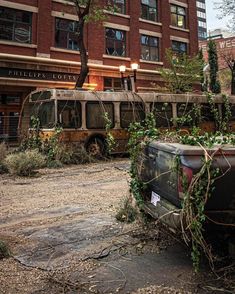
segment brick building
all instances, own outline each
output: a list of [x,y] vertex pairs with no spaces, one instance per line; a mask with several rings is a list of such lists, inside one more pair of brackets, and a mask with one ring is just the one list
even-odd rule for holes
[[[25,96],[34,89],[47,87],[73,88],[79,71],[80,63],[80,57],[75,34],[77,17],[72,2],[68,5],[65,0],[0,0],[0,136],[6,134],[13,138],[16,133],[15,126],[22,102]],[[126,75],[131,74],[131,62],[139,63],[136,86],[138,91],[154,90],[151,82],[161,83],[159,71],[165,64],[165,49],[170,47],[177,52],[186,52],[191,55],[195,54],[198,50],[198,42],[196,0],[113,0],[120,9],[118,13],[113,14],[107,13],[108,18],[101,24],[88,24],[85,29],[85,43],[87,48],[88,60],[90,70],[87,83],[94,84],[98,90],[121,89],[120,80],[119,65],[125,65],[127,69]]]
[[[221,83],[222,88],[222,92],[227,92],[225,93],[231,94],[231,71],[228,66],[226,59],[231,61],[235,59],[235,36],[226,38],[222,38],[224,37],[218,35],[217,38],[210,37],[214,40],[216,44],[218,60],[219,70],[219,76]],[[208,41],[200,41],[199,44],[199,49],[201,49],[203,53],[204,59],[207,63],[208,61],[208,42],[210,41],[206,40]]]

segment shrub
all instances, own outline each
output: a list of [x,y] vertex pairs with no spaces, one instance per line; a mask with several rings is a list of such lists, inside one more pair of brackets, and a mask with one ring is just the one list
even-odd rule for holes
[[44,166],[45,166],[45,156],[41,154],[36,150],[28,150],[30,151],[21,152],[13,154],[8,155],[4,161],[8,169],[11,174],[15,174],[21,176],[28,176],[32,175],[35,171],[35,170]]
[[0,163],[2,163],[5,158],[7,154],[7,148],[5,143],[1,143],[0,146]]
[[124,199],[123,202],[120,207],[116,215],[116,219],[119,221],[129,223],[131,223],[135,221],[137,216],[137,210],[132,203],[132,201],[131,197],[128,197]]
[[75,150],[74,148],[73,155],[73,163],[80,164],[84,164],[89,163],[96,162],[96,159],[88,153],[85,147],[81,145],[82,146],[78,146]]
[[56,161],[60,161],[63,164],[71,164],[76,163],[74,159],[74,152],[73,148],[65,145],[66,144],[58,143],[55,154],[55,159]]
[[47,161],[47,167],[52,169],[61,168],[63,167],[63,165],[61,161],[57,160],[49,160],[51,161]]
[[6,172],[7,170],[7,169],[4,163],[4,159],[6,158],[7,154],[7,148],[5,143],[1,143],[0,146],[0,174]]

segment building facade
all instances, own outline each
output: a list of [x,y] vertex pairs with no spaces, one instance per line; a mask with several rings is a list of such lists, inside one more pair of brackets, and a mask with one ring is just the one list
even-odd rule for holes
[[[53,87],[62,88],[73,88],[79,74],[80,62],[79,48],[77,44],[76,27],[77,17],[75,8],[71,1],[59,0],[1,0],[0,5],[0,138],[5,136],[14,137],[16,133],[16,125],[21,106],[25,97],[33,90],[41,88]],[[166,64],[165,55],[165,48],[171,48],[177,52],[186,52],[191,55],[197,54],[198,48],[196,0],[112,0],[119,8],[119,12],[112,14],[107,12],[107,19],[101,23],[89,23],[85,28],[85,42],[88,56],[89,74],[87,78],[87,83],[94,86],[96,90],[121,90],[121,83],[119,65],[126,65],[126,75],[131,75],[131,63],[138,63],[139,67],[137,73],[136,90],[141,91],[154,90],[152,83],[162,84],[159,71]]]
[[199,40],[206,40],[207,36],[207,28],[206,11],[206,0],[197,0],[197,8],[198,26],[198,36]]
[[[231,70],[235,71],[235,36],[226,38],[224,38],[216,34],[216,38],[210,38],[215,42],[217,50],[218,62],[219,72],[218,72],[222,90],[223,93],[231,94],[231,90],[232,84],[231,80],[232,78]],[[204,59],[207,63],[208,61],[208,44],[209,40],[205,41],[200,41],[199,44],[199,49],[202,50]],[[234,80],[234,84],[235,86],[235,82]],[[234,94],[235,90],[233,90]]]

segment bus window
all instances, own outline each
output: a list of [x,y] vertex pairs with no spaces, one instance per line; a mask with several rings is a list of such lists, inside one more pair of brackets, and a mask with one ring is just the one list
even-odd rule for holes
[[86,107],[86,124],[88,129],[105,129],[106,123],[104,117],[105,112],[109,113],[108,114],[108,118],[111,120],[112,124],[112,129],[114,126],[114,106],[112,102],[97,102],[91,101],[93,102],[87,102]]
[[38,109],[38,116],[40,123],[40,127],[43,128],[53,128],[55,125],[55,112],[54,101],[49,101],[51,102],[41,103]]
[[157,103],[151,103],[150,107],[151,111],[152,113],[153,111],[156,121],[156,127],[168,127],[172,126],[172,122],[173,114],[172,107],[171,103],[161,103],[155,102]]
[[58,102],[58,120],[63,128],[80,128],[81,126],[82,121],[81,120],[81,106],[80,102],[76,101],[72,101],[60,100]]
[[144,105],[142,103],[138,103],[134,102],[132,103],[122,102],[120,106],[120,119],[121,127],[124,128],[128,128],[131,122],[141,122],[145,117]]
[[195,103],[178,103],[177,106],[177,120],[178,126],[191,127],[189,126],[197,125],[199,121],[201,109],[201,106]]
[[[209,104],[202,103],[201,106],[201,120],[202,122],[206,122],[210,121],[213,122],[214,120],[214,116],[212,112],[211,113],[211,108]],[[218,105],[216,105],[215,106],[218,110]]]

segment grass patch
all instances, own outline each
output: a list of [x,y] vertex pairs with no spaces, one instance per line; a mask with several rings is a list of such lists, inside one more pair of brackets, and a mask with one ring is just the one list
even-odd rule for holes
[[136,208],[133,206],[131,196],[129,197],[124,198],[116,215],[117,216],[115,216],[118,221],[122,222],[131,223],[135,221],[137,217],[138,213]]
[[8,155],[5,159],[4,162],[8,170],[11,174],[22,176],[30,176],[34,174],[37,169],[44,167],[46,162],[45,157],[45,156],[40,153],[36,150],[28,150],[30,151],[21,152]]

